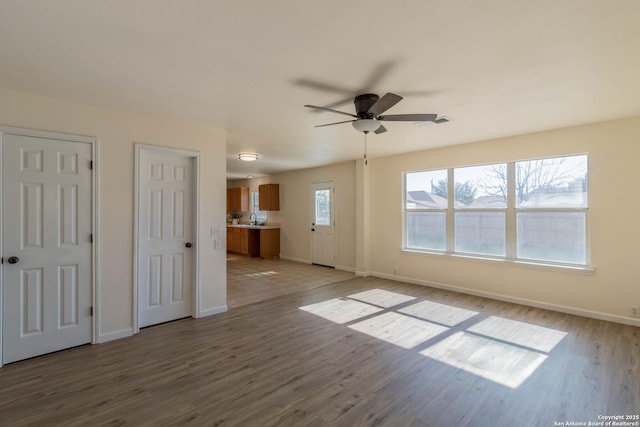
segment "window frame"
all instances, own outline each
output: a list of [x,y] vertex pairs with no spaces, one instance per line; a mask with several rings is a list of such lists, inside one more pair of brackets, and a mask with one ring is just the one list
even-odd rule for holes
[[[591,260],[590,216],[591,182],[590,153],[569,153],[559,155],[526,159],[522,159],[452,167],[407,171],[402,173],[402,252],[431,254],[487,260],[512,262],[537,266],[564,267],[573,270],[581,270],[592,271]],[[587,176],[586,207],[556,208],[516,207],[516,163],[520,162],[571,157],[586,156],[587,168]],[[517,221],[519,213],[584,213],[585,219],[585,264],[577,263],[543,260],[519,257],[517,249],[518,243]],[[506,164],[507,170],[507,203],[505,208],[455,208],[454,190],[455,186],[454,169],[475,166],[486,166],[494,164]],[[455,214],[467,212],[505,212],[505,256],[500,256],[469,252],[456,251],[455,244]],[[411,209],[407,207],[407,176],[414,173],[447,170],[448,209],[431,209],[427,208]],[[446,218],[445,232],[446,238],[446,249],[442,251],[435,249],[427,249],[408,246],[408,214],[421,212],[445,212]]]

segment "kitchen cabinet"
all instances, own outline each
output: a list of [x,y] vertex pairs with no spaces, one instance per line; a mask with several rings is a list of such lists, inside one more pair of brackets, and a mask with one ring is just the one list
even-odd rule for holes
[[244,228],[227,227],[227,251],[244,255],[259,256],[259,250],[257,245],[254,241],[256,238],[250,229]]
[[280,248],[280,228],[245,227],[227,226],[227,251],[252,257],[271,258],[279,256]]
[[250,193],[248,187],[241,187],[237,188],[227,188],[227,212],[248,212],[250,209]]
[[279,257],[280,247],[280,229],[263,229],[259,230],[260,234],[260,248],[259,253],[261,258],[266,258]]
[[259,211],[279,211],[279,184],[265,184],[259,186]]
[[247,255],[249,251],[249,230],[245,228],[240,230],[240,250],[239,252],[244,255]]
[[227,249],[229,252],[240,253],[241,247],[241,229],[235,228],[227,227]]

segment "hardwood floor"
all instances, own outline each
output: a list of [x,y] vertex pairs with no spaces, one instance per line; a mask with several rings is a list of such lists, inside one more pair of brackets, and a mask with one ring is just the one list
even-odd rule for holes
[[202,319],[187,319],[146,329],[134,337],[94,346],[85,346],[5,366],[0,371],[0,426],[83,425],[316,426],[553,426],[566,421],[598,421],[598,416],[633,415],[640,413],[640,345],[639,328],[375,278],[358,278],[281,296],[230,310],[226,313]]
[[336,269],[290,261],[277,258],[264,259],[228,254],[227,259],[227,303],[229,307],[233,308],[266,300],[278,296],[314,288],[341,281],[354,278],[354,274]]

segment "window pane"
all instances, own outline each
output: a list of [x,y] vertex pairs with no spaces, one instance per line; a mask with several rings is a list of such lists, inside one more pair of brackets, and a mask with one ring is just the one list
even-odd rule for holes
[[517,214],[517,230],[518,238],[517,244],[518,258],[581,264],[586,264],[586,213],[582,212],[560,213],[541,213],[522,212]]
[[492,164],[487,165],[459,168],[454,168],[454,182],[455,208],[492,209],[506,209],[507,180],[507,169],[506,164]]
[[406,173],[405,177],[405,183],[406,193],[405,197],[406,203],[406,209],[447,209],[448,206],[447,201],[447,170],[424,171],[422,172]]
[[505,256],[505,213],[501,212],[459,212],[455,214],[455,251],[466,253]]
[[417,249],[427,249],[443,251],[446,250],[446,214],[443,212],[407,212],[407,247]]
[[529,208],[586,208],[588,204],[587,191],[587,155],[574,156],[516,162],[516,207]]
[[331,224],[331,220],[330,215],[331,212],[330,207],[331,200],[330,199],[330,189],[324,189],[320,190],[315,190],[315,224],[320,226],[324,225],[327,226]]
[[259,193],[257,192],[252,192],[251,195],[252,202],[251,211],[255,213],[257,217],[256,220],[259,222],[263,222],[267,220],[267,212],[265,211],[260,211],[259,208]]

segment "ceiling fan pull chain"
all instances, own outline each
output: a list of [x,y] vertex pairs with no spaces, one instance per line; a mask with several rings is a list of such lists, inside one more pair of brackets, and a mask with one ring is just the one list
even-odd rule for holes
[[364,134],[364,161],[365,167],[368,163],[367,156],[367,136],[368,132],[363,132]]

